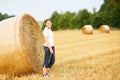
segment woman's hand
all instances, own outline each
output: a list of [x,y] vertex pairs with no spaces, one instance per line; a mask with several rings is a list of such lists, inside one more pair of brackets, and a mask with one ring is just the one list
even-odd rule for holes
[[54,53],[52,48],[50,48],[50,53],[53,54]]

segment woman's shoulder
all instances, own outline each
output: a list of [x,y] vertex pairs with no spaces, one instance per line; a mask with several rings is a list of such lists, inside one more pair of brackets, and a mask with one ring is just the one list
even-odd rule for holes
[[47,31],[48,30],[46,26],[43,31]]

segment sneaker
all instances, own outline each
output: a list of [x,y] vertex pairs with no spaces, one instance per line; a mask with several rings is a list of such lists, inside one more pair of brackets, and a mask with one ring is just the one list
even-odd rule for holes
[[49,78],[51,77],[46,73],[47,74],[43,75],[44,77]]

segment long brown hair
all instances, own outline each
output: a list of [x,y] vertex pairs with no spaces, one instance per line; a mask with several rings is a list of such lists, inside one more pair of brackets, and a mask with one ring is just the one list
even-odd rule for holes
[[[51,22],[53,21],[49,18],[47,19],[43,22],[42,30],[45,28],[46,24],[47,21],[51,21]],[[52,28],[51,27],[51,29],[52,29]]]
[[46,19],[45,22],[46,24],[47,21],[51,21],[52,23],[51,19]]

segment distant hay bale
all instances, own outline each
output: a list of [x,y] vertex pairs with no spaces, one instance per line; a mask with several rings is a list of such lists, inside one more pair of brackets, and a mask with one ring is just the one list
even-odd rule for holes
[[110,31],[110,27],[107,25],[101,25],[99,28],[99,32],[105,33],[109,33]]
[[37,72],[41,73],[43,60],[43,36],[42,31],[37,23],[33,17],[28,14],[24,14],[20,16],[7,19],[0,22],[0,74],[23,74],[28,73]]
[[83,29],[81,29],[84,34],[93,34],[93,27],[90,25],[86,25],[81,28]]

